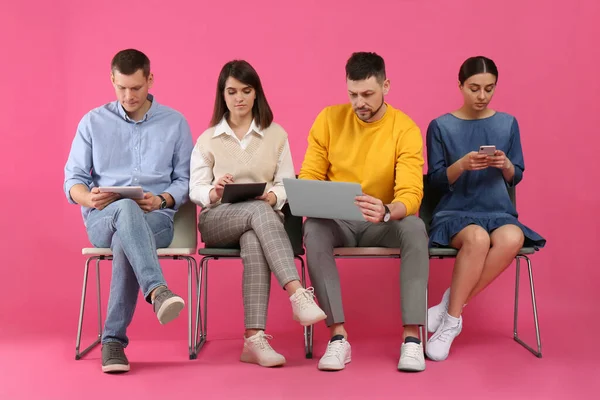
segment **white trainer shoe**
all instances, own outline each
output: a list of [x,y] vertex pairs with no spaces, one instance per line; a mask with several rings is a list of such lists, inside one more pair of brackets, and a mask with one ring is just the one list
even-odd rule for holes
[[264,367],[272,367],[281,366],[286,363],[285,357],[274,350],[269,343],[268,340],[272,339],[272,336],[266,335],[263,331],[259,331],[258,333],[248,338],[244,338],[244,345],[240,360],[243,362],[257,364]]
[[408,371],[417,372],[424,371],[426,366],[425,361],[423,347],[422,343],[408,342],[410,343],[402,343],[401,348],[401,353],[398,365],[398,370],[403,371]]
[[337,340],[328,343],[327,348],[325,353],[318,363],[318,369],[328,371],[336,371],[344,369],[347,363],[351,362],[351,347],[349,342],[345,338],[341,340]]
[[462,317],[456,318],[451,316],[446,313],[440,326],[428,342],[426,348],[427,357],[435,361],[442,361],[447,358],[453,341],[462,331]]
[[318,306],[314,300],[314,289],[311,287],[306,289],[300,288],[289,298],[292,305],[293,313],[293,318],[303,326],[309,326],[323,320],[327,317],[323,310]]
[[446,314],[448,309],[450,292],[450,287],[444,293],[441,302],[437,305],[429,308],[427,316],[427,329],[429,333],[433,333],[437,331],[438,328],[441,324],[443,319]]

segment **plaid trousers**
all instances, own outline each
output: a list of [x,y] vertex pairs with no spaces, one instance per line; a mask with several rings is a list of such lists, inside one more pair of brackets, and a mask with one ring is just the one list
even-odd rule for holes
[[239,245],[244,266],[242,287],[246,329],[265,329],[270,289],[271,271],[282,287],[293,280],[299,280],[292,249],[280,215],[265,201],[256,200],[231,204],[222,204],[204,211],[199,217],[199,229],[203,242],[210,247],[220,247],[231,248]]

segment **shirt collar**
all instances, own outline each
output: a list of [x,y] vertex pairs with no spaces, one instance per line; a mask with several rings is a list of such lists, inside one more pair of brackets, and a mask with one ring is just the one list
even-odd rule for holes
[[[150,118],[156,112],[158,105],[154,98],[153,94],[148,94],[147,99],[151,102],[151,106],[144,116],[139,122],[144,122]],[[128,122],[135,123],[127,114],[122,105],[117,100],[117,107],[119,115]]]
[[[227,121],[226,114],[221,120],[215,127],[215,130],[212,137],[217,137],[223,134],[226,134],[230,136],[236,136],[235,134],[229,125]],[[253,119],[249,128],[249,129],[244,136],[245,137],[252,132],[254,132],[261,136],[264,136],[264,131],[257,126],[254,119]]]

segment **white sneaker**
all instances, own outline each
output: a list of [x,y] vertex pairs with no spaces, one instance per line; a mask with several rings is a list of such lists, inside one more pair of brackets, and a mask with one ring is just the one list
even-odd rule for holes
[[408,343],[403,343],[401,346],[401,353],[398,365],[398,370],[403,371],[413,371],[417,372],[425,370],[426,365],[425,362],[423,347],[422,343],[417,344],[417,343],[410,342]]
[[318,370],[335,371],[345,369],[345,364],[351,362],[351,347],[349,343],[345,338],[341,340],[337,340],[328,343],[326,352],[320,360],[318,364]]
[[266,367],[272,367],[284,365],[287,362],[284,356],[276,352],[269,344],[268,340],[272,339],[272,336],[264,334],[263,330],[258,332],[258,333],[248,338],[244,338],[244,345],[240,360],[247,363],[254,363]]
[[443,318],[447,312],[449,303],[450,289],[449,287],[444,293],[442,300],[439,304],[428,309],[427,320],[427,329],[429,333],[433,333],[437,331],[438,328],[441,324]]
[[435,333],[428,342],[426,348],[427,357],[435,361],[444,361],[448,356],[453,340],[461,333],[462,327],[462,317],[456,318],[446,314],[441,324]]
[[309,326],[326,319],[326,315],[320,307],[314,302],[314,289],[311,287],[306,289],[300,288],[289,298],[292,305],[293,313],[293,318],[303,326]]

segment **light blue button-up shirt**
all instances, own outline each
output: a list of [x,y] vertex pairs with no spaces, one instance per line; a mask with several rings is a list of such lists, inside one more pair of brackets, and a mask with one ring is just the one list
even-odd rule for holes
[[[64,190],[69,202],[75,203],[70,194],[70,189],[77,184],[83,184],[90,188],[104,186],[141,186],[145,192],[151,192],[156,195],[165,192],[169,193],[175,201],[175,209],[158,210],[172,219],[177,208],[188,200],[190,169],[190,160],[193,144],[189,126],[182,114],[155,101],[152,95],[147,95],[152,105],[141,121],[136,122],[130,119],[117,100],[88,112],[80,121],[65,168]],[[82,206],[82,213],[85,222],[91,209]]]

